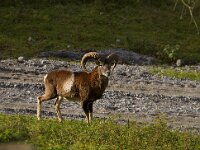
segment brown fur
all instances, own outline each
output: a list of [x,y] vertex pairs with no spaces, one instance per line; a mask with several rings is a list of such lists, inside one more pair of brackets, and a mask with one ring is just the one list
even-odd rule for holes
[[[105,90],[108,84],[108,77],[101,74],[103,70],[108,71],[110,71],[110,66],[107,66],[106,69],[99,69],[100,66],[97,66],[91,73],[83,72],[73,72],[65,70],[56,70],[51,72],[47,74],[46,78],[44,80],[45,90],[45,94],[36,98],[38,99],[37,114],[38,120],[40,120],[41,104],[44,101],[51,100],[49,99],[57,98],[55,104],[57,115],[60,122],[62,120],[61,115],[60,108],[60,104],[63,98],[65,98],[69,100],[77,100],[81,102],[81,105],[86,115],[87,120],[89,123],[92,119],[93,106],[93,102],[101,97]],[[63,88],[63,83],[68,80],[73,73],[74,73],[74,81],[70,92],[66,92]]]

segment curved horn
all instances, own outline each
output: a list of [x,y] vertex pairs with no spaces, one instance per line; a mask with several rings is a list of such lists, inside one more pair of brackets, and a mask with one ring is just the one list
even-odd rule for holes
[[116,52],[112,53],[111,54],[107,56],[107,58],[110,63],[114,61],[114,63],[112,67],[112,71],[113,71],[117,64],[119,59],[119,57],[116,53]]
[[[100,58],[100,55],[96,52],[89,52],[85,54],[82,58],[81,62],[81,66],[84,70],[85,71],[87,72],[86,66],[85,66],[87,62],[90,58],[92,58],[96,59],[96,60]],[[95,60],[96,64],[98,64],[97,60],[96,62]]]

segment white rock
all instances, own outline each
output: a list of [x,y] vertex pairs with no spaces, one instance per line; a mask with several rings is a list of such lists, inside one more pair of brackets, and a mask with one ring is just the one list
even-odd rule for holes
[[18,62],[22,63],[23,61],[24,63],[24,58],[25,57],[22,56],[18,57]]
[[176,66],[178,67],[182,66],[182,60],[180,59],[179,58],[176,62]]
[[47,69],[47,65],[44,65],[42,68],[46,70]]

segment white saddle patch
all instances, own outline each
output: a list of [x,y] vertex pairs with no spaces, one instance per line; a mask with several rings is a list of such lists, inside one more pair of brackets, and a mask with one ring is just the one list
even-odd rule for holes
[[74,83],[74,73],[72,73],[70,77],[63,83],[63,87],[64,91],[69,92],[70,92]]

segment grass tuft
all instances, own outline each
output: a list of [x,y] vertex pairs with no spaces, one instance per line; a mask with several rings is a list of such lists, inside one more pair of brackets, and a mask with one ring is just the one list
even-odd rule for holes
[[152,67],[149,69],[150,73],[155,74],[162,77],[165,76],[174,78],[183,79],[196,80],[200,81],[200,71],[194,70],[183,68],[177,68],[161,67]]

